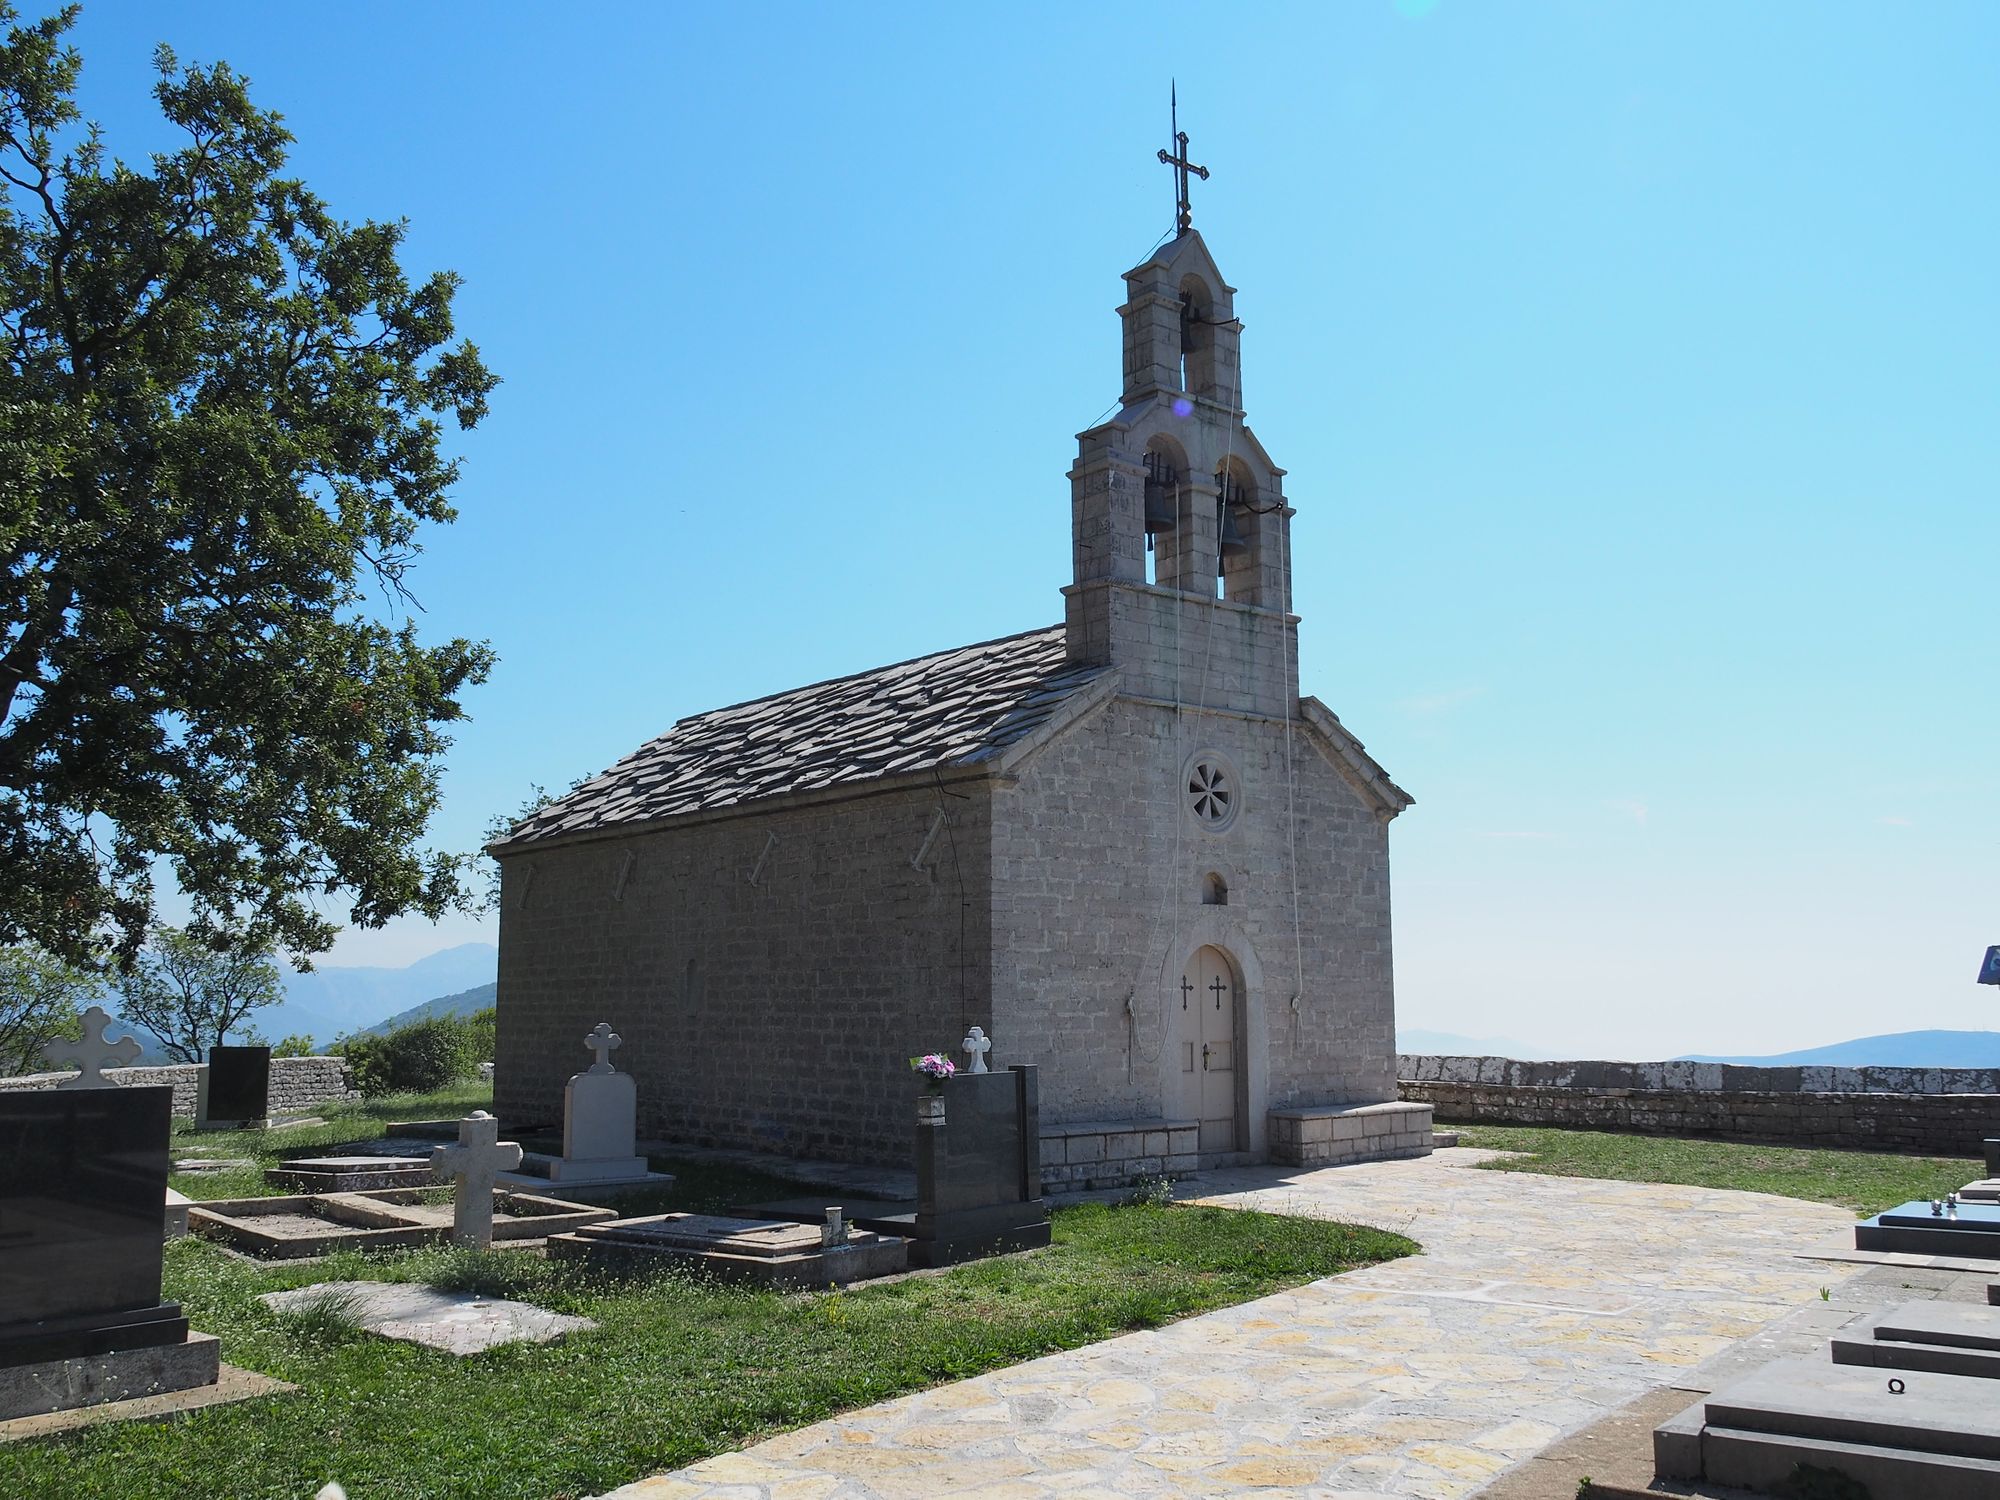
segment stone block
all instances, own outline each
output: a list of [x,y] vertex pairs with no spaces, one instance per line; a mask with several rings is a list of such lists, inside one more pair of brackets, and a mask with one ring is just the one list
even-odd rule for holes
[[1066,1143],[1066,1160],[1072,1164],[1091,1164],[1103,1161],[1105,1139],[1102,1135],[1070,1136]]

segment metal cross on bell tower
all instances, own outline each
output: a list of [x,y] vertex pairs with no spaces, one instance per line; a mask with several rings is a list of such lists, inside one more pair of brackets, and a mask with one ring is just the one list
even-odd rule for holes
[[1177,206],[1177,234],[1185,234],[1191,229],[1190,178],[1191,173],[1206,181],[1211,175],[1206,167],[1193,164],[1188,158],[1189,136],[1177,129],[1177,83],[1170,86],[1171,130],[1175,151],[1161,150],[1157,153],[1159,162],[1172,166],[1175,170]]

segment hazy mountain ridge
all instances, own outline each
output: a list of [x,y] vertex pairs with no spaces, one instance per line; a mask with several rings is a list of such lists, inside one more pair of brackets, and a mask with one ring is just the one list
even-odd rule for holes
[[497,973],[497,946],[485,943],[466,943],[434,953],[403,967],[325,967],[306,973],[285,976],[286,998],[280,1005],[257,1014],[254,1024],[267,1036],[276,1038],[295,1033],[309,1034],[323,1044],[344,1033],[369,1028],[387,1016],[434,998],[455,994],[495,980]]
[[1766,1056],[1682,1055],[1677,1060],[1759,1066],[1799,1066],[1957,1068],[2000,1068],[2000,1031],[1921,1030],[1872,1036]]
[[1527,1061],[1544,1060],[1553,1056],[1548,1050],[1504,1037],[1472,1038],[1460,1034],[1417,1028],[1398,1027],[1396,1034],[1397,1051],[1402,1054],[1458,1056],[1497,1056]]
[[438,997],[419,1004],[366,1028],[367,1033],[380,1035],[420,1021],[440,1016],[468,1016],[478,1011],[494,1007],[498,982],[490,982],[457,994]]

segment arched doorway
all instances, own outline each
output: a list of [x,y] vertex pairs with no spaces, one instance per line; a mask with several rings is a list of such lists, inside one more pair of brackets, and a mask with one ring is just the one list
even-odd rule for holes
[[1169,1013],[1173,1021],[1174,1057],[1179,1085],[1168,1105],[1174,1117],[1200,1121],[1199,1151],[1206,1153],[1242,1150],[1238,1108],[1240,987],[1233,965],[1219,948],[1204,945],[1193,954],[1170,999]]

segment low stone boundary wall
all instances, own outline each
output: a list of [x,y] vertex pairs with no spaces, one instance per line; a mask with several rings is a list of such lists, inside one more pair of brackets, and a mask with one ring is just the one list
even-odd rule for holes
[[1766,1067],[1680,1061],[1634,1062],[1600,1060],[1532,1061],[1492,1056],[1405,1054],[1398,1056],[1397,1078],[1404,1081],[1499,1085],[1520,1088],[1566,1088],[1759,1093],[2000,1094],[2000,1069],[1798,1066]]
[[[361,1097],[350,1085],[345,1058],[322,1057],[272,1058],[269,1067],[269,1108],[274,1115],[300,1113],[326,1103],[350,1101]],[[125,1086],[172,1086],[174,1116],[191,1119],[195,1117],[199,1078],[206,1064],[167,1065],[104,1069],[104,1077]],[[0,1078],[0,1090],[49,1089],[76,1075],[68,1070]]]
[[1193,1121],[1159,1120],[1081,1122],[1040,1128],[1043,1192],[1077,1192],[1130,1186],[1148,1177],[1184,1175],[1198,1170],[1198,1123]]
[[1289,1108],[1269,1111],[1269,1148],[1272,1160],[1290,1165],[1313,1166],[1415,1157],[1429,1154],[1432,1150],[1433,1110],[1428,1104],[1407,1101],[1360,1105]]
[[[2000,1089],[1953,1091],[1935,1086],[1992,1078],[1985,1070],[1749,1068],[1710,1064],[1522,1063],[1508,1058],[1403,1058],[1399,1088],[1403,1100],[1431,1105],[1439,1122],[1561,1126],[1804,1146],[1979,1157],[1985,1137],[2000,1136]],[[1831,1074],[1902,1086],[1872,1089],[1821,1089],[1801,1086]],[[1622,1082],[1630,1078],[1648,1078],[1651,1087]]]

